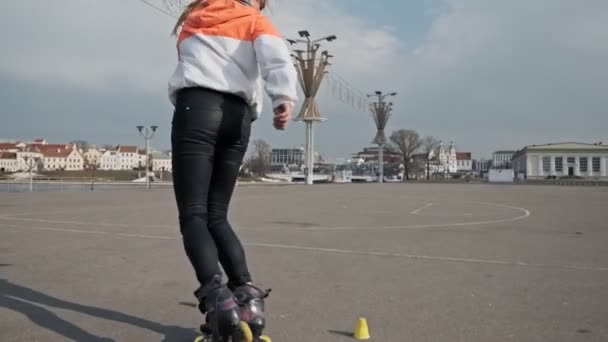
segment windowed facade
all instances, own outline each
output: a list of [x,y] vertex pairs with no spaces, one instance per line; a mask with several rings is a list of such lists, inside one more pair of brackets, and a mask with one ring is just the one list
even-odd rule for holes
[[580,171],[581,172],[587,173],[588,171],[588,158],[586,157],[580,157],[579,161],[579,165]]
[[297,149],[272,149],[271,154],[271,163],[274,165],[301,165],[304,161],[304,150],[295,148]]
[[597,180],[608,180],[608,146],[600,144],[566,143],[560,144],[533,145],[520,150],[513,156],[513,164],[520,166],[514,170],[518,179],[558,179],[572,177],[576,177],[587,178]]
[[601,167],[600,160],[602,160],[598,157],[593,157],[592,160],[592,171],[595,172],[599,172],[601,171]]
[[563,172],[563,158],[561,157],[556,157],[555,160],[555,171],[558,172]]
[[543,168],[543,172],[547,173],[550,172],[551,168],[551,157],[547,156],[546,156],[542,158]]

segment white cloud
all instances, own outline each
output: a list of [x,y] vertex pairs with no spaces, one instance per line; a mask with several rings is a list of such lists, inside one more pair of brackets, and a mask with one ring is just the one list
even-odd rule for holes
[[436,19],[423,44],[408,52],[402,69],[404,80],[401,85],[406,95],[398,101],[408,119],[394,120],[393,124],[412,125],[428,134],[434,134],[457,141],[463,149],[486,153],[499,146],[519,148],[528,143],[541,143],[547,141],[576,140],[590,141],[601,140],[606,133],[599,127],[608,125],[608,117],[602,114],[608,106],[608,100],[603,94],[608,85],[608,45],[600,42],[608,42],[608,2],[597,1],[581,3],[565,0],[512,1],[500,2],[477,0],[446,0],[447,7]]
[[138,2],[129,0],[97,1],[63,0],[59,1],[27,1],[19,2],[7,1],[0,4],[0,12],[9,14],[1,21],[12,30],[1,30],[0,38],[5,44],[0,71],[28,81],[50,84],[64,83],[97,91],[109,90],[126,85],[150,92],[157,92],[159,87],[165,87],[170,62],[174,55],[169,37],[171,19],[150,11]]

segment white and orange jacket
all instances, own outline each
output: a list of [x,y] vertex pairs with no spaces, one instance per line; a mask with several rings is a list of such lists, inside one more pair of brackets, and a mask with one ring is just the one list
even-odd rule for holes
[[174,106],[176,101],[176,93],[180,88],[200,86],[238,95],[245,99],[252,108],[255,120],[261,115],[264,88],[271,99],[273,109],[284,103],[294,104],[297,99],[297,87],[298,77],[286,44],[270,20],[255,9],[234,0],[207,0],[200,6],[194,9],[185,21],[177,41],[178,63],[169,81],[169,97]]

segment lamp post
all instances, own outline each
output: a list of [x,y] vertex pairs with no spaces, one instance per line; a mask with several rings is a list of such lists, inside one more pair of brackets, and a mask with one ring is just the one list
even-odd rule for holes
[[39,158],[31,156],[25,156],[23,157],[29,172],[29,192],[33,192],[33,169],[35,164],[33,163],[37,163],[39,162]]
[[384,94],[380,91],[375,91],[375,93],[366,95],[369,97],[376,96],[379,100],[370,104],[370,110],[374,119],[377,129],[377,133],[372,143],[378,144],[379,148],[378,156],[379,166],[379,172],[378,183],[383,183],[384,172],[383,150],[387,141],[384,130],[391,115],[393,103],[384,101],[387,96],[397,96],[396,92]]
[[152,126],[148,127],[140,126],[136,126],[141,136],[145,137],[146,145],[146,187],[150,190],[150,176],[149,171],[150,167],[149,163],[150,159],[150,140],[154,135],[159,126]]
[[300,83],[305,96],[305,99],[299,114],[294,120],[306,122],[306,151],[305,155],[307,167],[306,180],[306,184],[313,184],[314,152],[314,122],[322,122],[326,120],[319,111],[315,98],[319,89],[326,71],[325,70],[329,64],[329,58],[334,57],[325,50],[322,52],[317,65],[317,54],[321,45],[320,42],[325,40],[330,42],[338,38],[334,35],[332,35],[317,39],[312,40],[308,31],[303,30],[298,32],[300,39],[286,39],[291,45],[302,43],[306,44],[306,50],[294,50],[295,55],[292,54],[296,62],[295,66],[297,70]]

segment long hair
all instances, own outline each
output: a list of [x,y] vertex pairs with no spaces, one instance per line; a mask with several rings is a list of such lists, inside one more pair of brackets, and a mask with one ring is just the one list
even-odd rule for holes
[[172,34],[177,36],[177,32],[188,16],[192,11],[206,0],[194,0],[186,6],[178,18],[178,19],[173,29]]
[[[188,16],[193,10],[207,0],[195,0],[193,1],[187,5],[180,15],[173,29],[172,34],[177,36],[177,32]],[[261,10],[264,10],[267,5],[268,0],[259,0]]]

